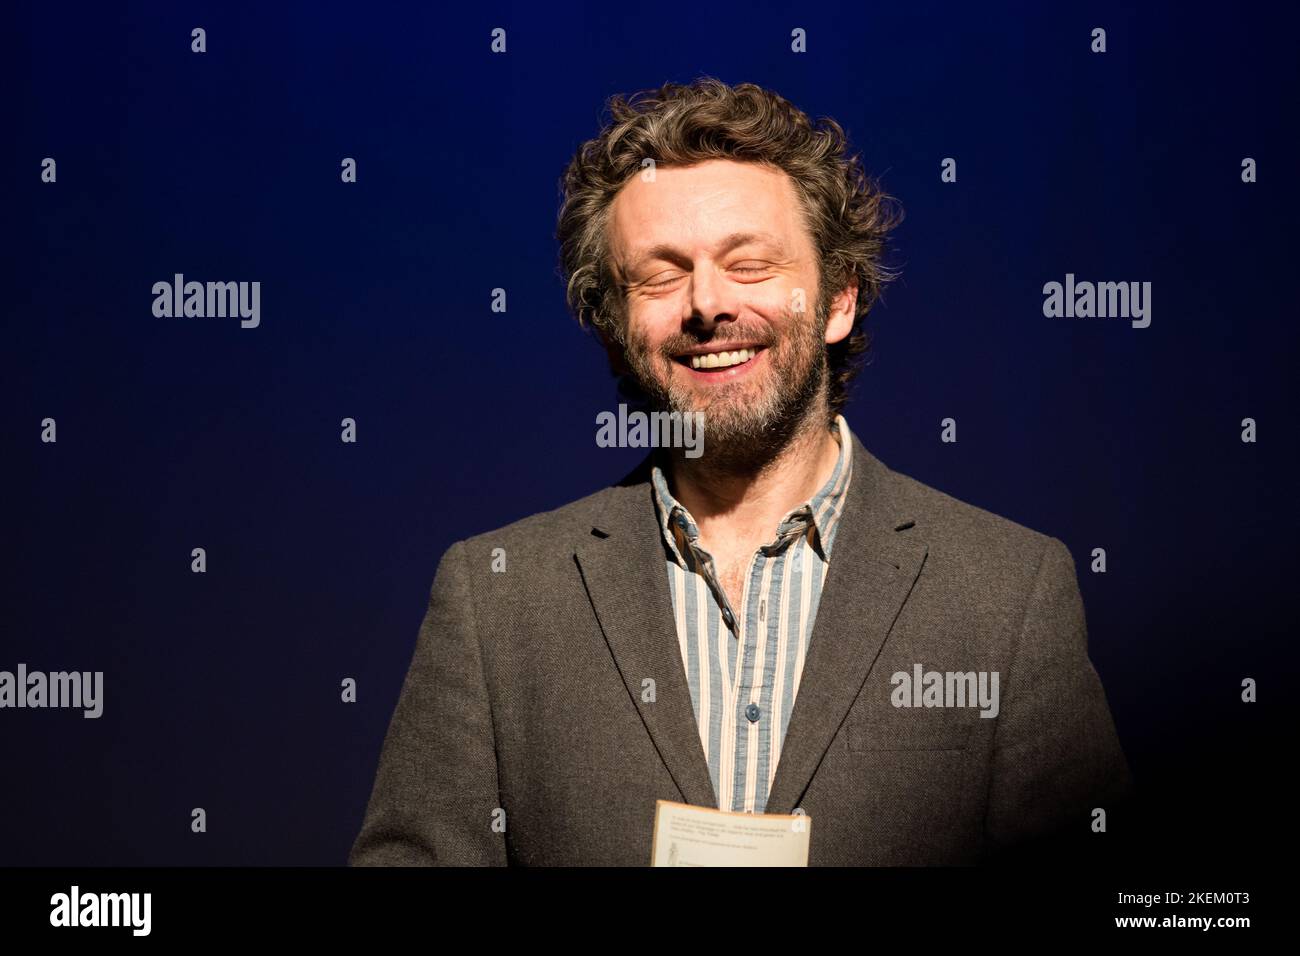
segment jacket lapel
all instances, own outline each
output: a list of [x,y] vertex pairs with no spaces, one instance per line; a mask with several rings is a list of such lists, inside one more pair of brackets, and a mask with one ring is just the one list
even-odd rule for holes
[[[805,665],[765,813],[792,813],[860,690],[929,552],[924,541],[907,533],[912,517],[894,496],[889,469],[867,451],[854,434],[852,479],[823,588]],[[574,550],[590,601],[627,689],[672,778],[689,804],[716,807],[718,802],[700,740],[677,637],[665,567],[665,554],[648,481],[648,460],[621,484],[611,489],[590,533]],[[657,701],[642,700],[642,680],[655,679]]]
[[853,437],[853,470],[845,508],[830,559],[804,667],[765,813],[790,813],[802,797],[816,769],[857,696],[903,604],[919,574],[928,551],[926,543],[907,531],[912,517],[893,497],[889,470]]
[[[717,808],[717,800],[700,738],[678,641],[665,566],[665,552],[648,479],[639,481],[631,481],[611,489],[605,507],[588,536],[575,548],[575,557],[593,608],[626,687],[662,759],[687,803]],[[654,680],[656,701],[644,701],[642,682],[648,677]],[[633,475],[649,472],[644,465]]]

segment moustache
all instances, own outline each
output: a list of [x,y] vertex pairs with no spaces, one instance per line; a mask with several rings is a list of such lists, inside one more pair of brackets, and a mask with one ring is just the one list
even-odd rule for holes
[[767,332],[748,333],[744,330],[730,330],[724,335],[715,335],[704,338],[696,336],[681,336],[664,341],[656,351],[660,354],[669,358],[703,346],[717,346],[725,348],[731,343],[759,348],[771,348],[780,341],[779,337]]

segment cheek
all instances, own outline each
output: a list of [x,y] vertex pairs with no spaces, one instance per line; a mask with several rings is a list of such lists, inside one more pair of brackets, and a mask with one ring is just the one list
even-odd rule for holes
[[629,337],[637,342],[644,349],[654,351],[670,337],[680,331],[680,321],[677,317],[678,313],[672,306],[666,307],[661,300],[651,303],[644,303],[632,306],[629,315]]
[[806,310],[811,309],[815,298],[816,288],[815,277],[809,277],[799,274],[792,274],[783,272],[771,281],[755,285],[753,289],[767,306],[783,313],[793,310],[798,302]]
[[764,283],[756,287],[745,303],[747,312],[760,316],[781,338],[787,338],[798,331],[794,326],[811,320],[815,305],[805,287],[792,284]]

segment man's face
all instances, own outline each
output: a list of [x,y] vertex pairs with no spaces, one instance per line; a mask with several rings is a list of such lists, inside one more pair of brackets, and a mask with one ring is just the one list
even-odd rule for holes
[[636,176],[614,197],[607,231],[615,274],[625,287],[626,362],[634,379],[655,405],[675,412],[704,412],[707,447],[724,454],[746,446],[767,451],[789,439],[805,417],[819,407],[826,380],[825,344],[843,339],[852,328],[856,286],[820,306],[816,255],[792,181],[784,172],[763,165],[714,159],[689,167],[659,167],[652,182]]

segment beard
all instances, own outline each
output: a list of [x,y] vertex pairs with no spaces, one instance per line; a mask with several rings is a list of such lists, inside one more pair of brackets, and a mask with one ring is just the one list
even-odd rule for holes
[[[825,417],[826,388],[829,372],[824,338],[830,302],[818,302],[814,321],[788,313],[782,317],[783,335],[777,335],[769,325],[745,326],[733,321],[725,323],[706,336],[684,334],[672,336],[654,348],[635,332],[628,333],[624,354],[628,373],[621,387],[623,394],[652,411],[703,414],[705,436],[703,461],[714,469],[753,472],[772,462],[809,424]],[[673,356],[700,345],[727,347],[728,343],[756,343],[764,349],[760,355],[765,367],[742,380],[728,383],[693,385]]]

